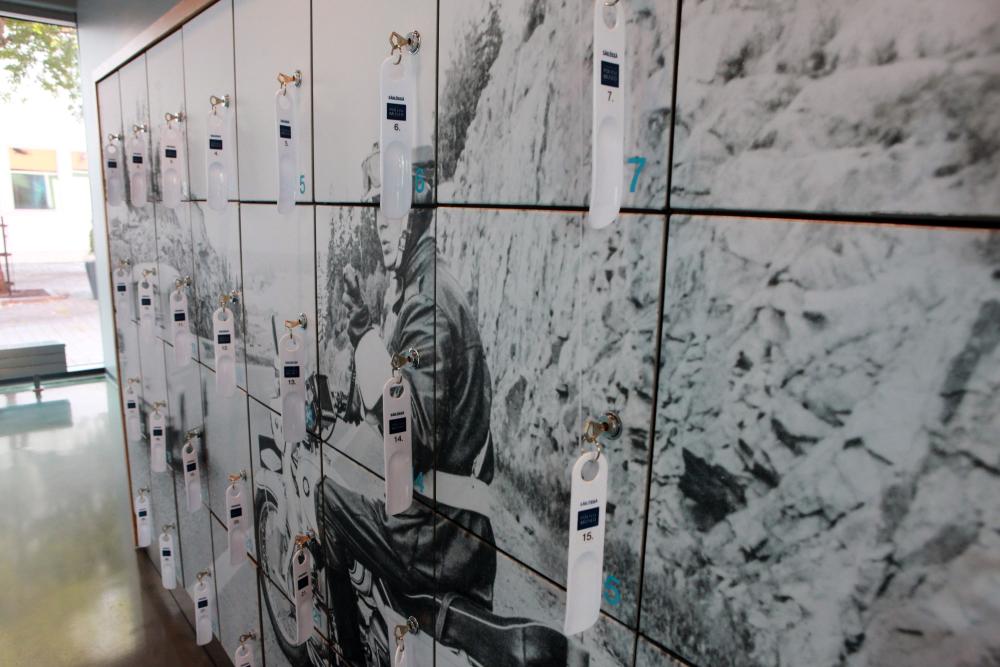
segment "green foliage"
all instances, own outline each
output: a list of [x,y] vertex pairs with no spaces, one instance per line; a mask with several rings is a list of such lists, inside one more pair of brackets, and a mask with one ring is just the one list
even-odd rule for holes
[[34,81],[43,89],[57,96],[62,93],[68,96],[71,111],[79,117],[82,112],[79,80],[78,49],[75,29],[67,27],[0,17],[0,65],[7,74],[8,85],[0,89],[0,101],[9,102],[14,92],[27,81]]

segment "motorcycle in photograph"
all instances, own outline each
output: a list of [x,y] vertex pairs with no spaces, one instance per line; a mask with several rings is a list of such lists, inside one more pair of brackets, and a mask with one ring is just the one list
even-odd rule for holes
[[[529,618],[498,616],[459,597],[445,602],[431,594],[398,596],[374,573],[355,560],[348,573],[357,604],[366,667],[391,667],[396,645],[397,628],[410,628],[403,639],[411,664],[444,667],[589,667],[589,653],[555,629]],[[330,598],[317,527],[315,494],[319,493],[321,445],[313,436],[299,443],[283,443],[279,419],[272,414],[269,433],[257,435],[260,454],[256,511],[261,566],[274,582],[282,582],[291,591],[294,539],[299,533],[312,536],[315,585]],[[307,427],[327,440],[335,435],[340,448],[356,457],[375,455],[381,459],[381,435],[376,426],[365,421],[356,425],[337,420],[348,397],[330,391],[327,376],[314,373],[307,381]],[[315,637],[300,645],[295,644],[296,625],[293,605],[275,586],[265,585],[265,605],[282,652],[294,667],[313,665],[347,666],[325,643]],[[328,465],[325,474],[337,483],[369,495],[382,493],[381,483],[357,490],[358,480],[347,480],[336,466]],[[455,632],[463,641],[433,636],[435,628],[465,628],[465,632]],[[345,355],[332,365],[350,376],[350,361]],[[422,625],[414,630],[411,613],[423,618]],[[281,404],[276,392],[271,404],[277,409]],[[272,323],[277,350],[277,326]],[[320,623],[318,606],[314,622]],[[331,641],[337,641],[331,626]]]

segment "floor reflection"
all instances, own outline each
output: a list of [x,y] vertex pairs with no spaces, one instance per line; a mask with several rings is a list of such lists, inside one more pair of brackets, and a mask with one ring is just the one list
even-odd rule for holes
[[22,391],[0,390],[0,553],[0,665],[76,666],[101,664],[190,665],[212,664],[195,643],[190,628],[158,588],[159,578],[144,555],[133,550],[130,503],[116,387],[102,379],[70,384],[47,385],[38,400],[29,386]]

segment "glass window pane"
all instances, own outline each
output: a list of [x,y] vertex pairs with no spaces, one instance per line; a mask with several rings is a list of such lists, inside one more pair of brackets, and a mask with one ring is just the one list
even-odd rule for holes
[[53,209],[53,203],[49,185],[49,176],[42,174],[11,173],[15,209]]

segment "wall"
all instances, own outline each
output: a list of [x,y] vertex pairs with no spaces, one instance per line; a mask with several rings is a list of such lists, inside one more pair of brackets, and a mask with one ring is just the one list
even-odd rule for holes
[[[97,175],[104,173],[101,165],[102,139],[98,131],[97,100],[92,76],[98,67],[165,12],[174,4],[173,0],[145,0],[141,2],[131,2],[127,0],[82,0],[76,3],[82,100],[84,123],[87,129],[86,146],[90,174]],[[91,178],[90,188],[95,241],[95,255],[99,275],[105,275],[109,269],[107,249],[99,240],[108,235],[102,179]],[[111,374],[116,375],[113,315],[109,285],[104,281],[98,280],[99,311],[102,324],[102,341],[105,364]]]
[[[115,128],[150,122],[155,153],[164,111],[187,112],[188,188],[180,206],[165,207],[155,178],[148,203],[107,207],[113,265],[130,260],[116,320],[120,359],[146,415],[161,401],[168,416],[168,473],[151,473],[149,443],[139,431],[127,442],[133,488],[151,488],[155,526],[178,523],[180,579],[189,590],[198,571],[214,571],[216,634],[230,652],[251,628],[267,665],[388,662],[394,625],[413,614],[422,629],[405,640],[414,664],[461,665],[989,665],[998,656],[1000,408],[1000,163],[995,140],[1000,16],[990,2],[766,0],[760,3],[622,1],[628,16],[626,213],[603,231],[587,226],[592,6],[585,1],[285,3],[279,13],[262,0],[223,0],[99,83],[102,123]],[[568,486],[584,419],[608,410],[621,414],[625,433],[604,450],[610,469],[603,610],[594,629],[564,637]],[[398,243],[378,211],[376,75],[390,31],[420,30],[414,201],[402,263],[392,263]],[[412,389],[415,505],[399,518],[384,515],[381,409],[365,392],[391,375],[384,358],[364,352],[363,334],[380,339],[390,353],[416,347],[421,365],[402,370]],[[285,444],[276,357],[284,321],[307,314],[306,357],[308,438]],[[299,70],[303,86],[291,89],[298,150],[298,206],[284,216],[276,210],[275,76]],[[238,154],[225,210],[208,208],[205,147],[210,95],[232,95],[225,143]],[[315,633],[301,647],[292,642],[292,540],[314,532]],[[225,521],[227,475],[247,471],[255,508],[249,563],[234,569]],[[235,396],[219,391],[211,320],[221,296],[238,289]],[[207,507],[188,513],[179,449],[194,428]],[[197,343],[175,346],[167,300],[183,276]],[[137,321],[136,288],[145,278],[158,296],[154,320]],[[442,473],[462,478],[456,492]]]

